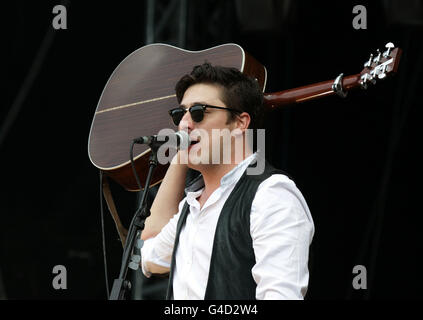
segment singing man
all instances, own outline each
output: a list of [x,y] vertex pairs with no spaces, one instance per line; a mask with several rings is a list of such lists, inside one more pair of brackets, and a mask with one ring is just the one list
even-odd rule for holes
[[[259,148],[245,143],[241,157],[236,144],[246,140],[247,132],[260,128],[263,111],[263,94],[256,80],[249,77],[234,69],[204,63],[194,68],[191,73],[182,77],[175,86],[176,94],[179,105],[168,112],[176,126],[190,135],[192,143],[187,150],[179,151],[171,163],[151,208],[151,215],[147,220],[141,238],[145,241],[141,250],[143,271],[146,276],[169,273],[167,299],[250,299],[304,299],[309,284],[309,250],[314,232],[313,220],[304,198],[292,179],[266,162]],[[213,156],[213,146],[223,153],[228,150],[231,154],[231,161],[217,161]],[[185,184],[188,168],[197,170],[200,174],[187,188]],[[259,174],[251,174],[252,170],[261,160],[266,164]],[[230,140],[212,133],[217,130],[231,132]],[[184,152],[188,161],[180,161]]]

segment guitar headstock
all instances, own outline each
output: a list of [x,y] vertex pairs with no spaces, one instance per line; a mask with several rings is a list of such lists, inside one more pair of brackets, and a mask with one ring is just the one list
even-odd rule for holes
[[378,49],[375,55],[371,54],[368,61],[365,62],[364,67],[365,67],[360,74],[360,84],[362,88],[367,89],[369,83],[374,84],[379,80],[385,78],[389,75],[395,73],[397,70],[400,59],[401,53],[402,52],[400,48],[396,48],[393,43],[390,42],[385,45],[386,49],[383,53]]

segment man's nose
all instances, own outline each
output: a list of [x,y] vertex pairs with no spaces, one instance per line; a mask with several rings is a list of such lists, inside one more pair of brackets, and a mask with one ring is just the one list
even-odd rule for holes
[[194,128],[194,124],[189,111],[187,111],[182,118],[178,127],[178,130],[186,131],[189,132],[193,130]]

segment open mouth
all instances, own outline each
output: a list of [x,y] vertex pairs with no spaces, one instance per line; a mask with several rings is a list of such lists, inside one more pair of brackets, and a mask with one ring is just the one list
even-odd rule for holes
[[189,149],[200,142],[200,139],[198,138],[195,139],[197,140],[191,140],[190,144]]

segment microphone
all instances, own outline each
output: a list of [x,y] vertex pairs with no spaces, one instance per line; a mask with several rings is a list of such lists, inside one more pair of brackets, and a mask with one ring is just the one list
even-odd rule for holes
[[164,144],[168,142],[173,142],[171,146],[182,150],[188,148],[191,142],[188,133],[185,131],[180,131],[161,136],[159,135],[143,136],[133,139],[134,144],[146,144],[152,147],[159,147]]

